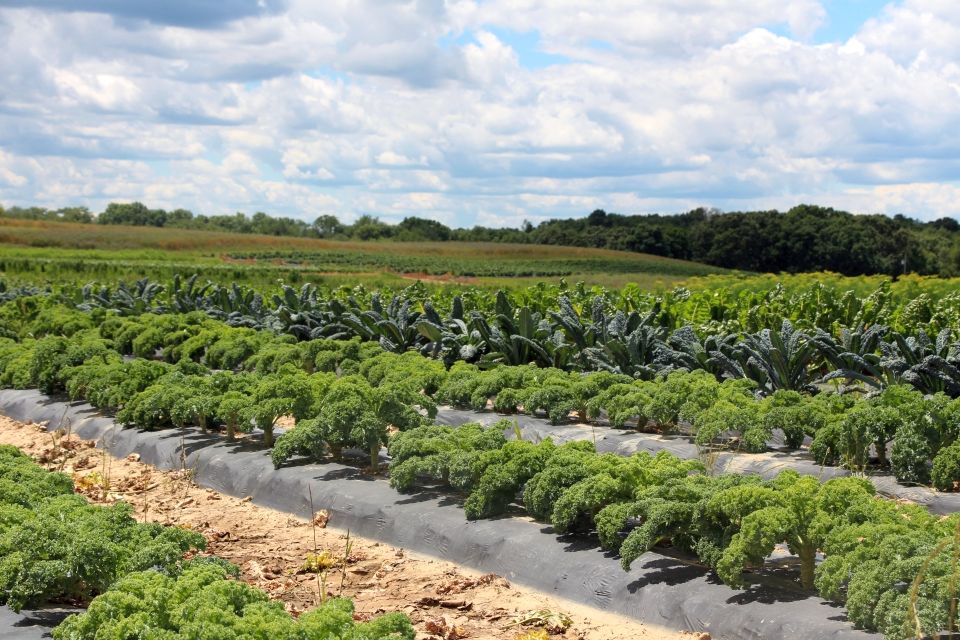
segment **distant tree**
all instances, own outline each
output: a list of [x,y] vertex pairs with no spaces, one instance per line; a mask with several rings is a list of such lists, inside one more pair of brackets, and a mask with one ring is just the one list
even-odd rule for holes
[[363,215],[350,227],[350,235],[355,238],[361,240],[371,240],[385,238],[389,238],[392,234],[392,228],[388,225],[377,218],[369,215]]
[[15,206],[7,208],[4,214],[8,217],[13,218],[39,220],[47,219],[50,217],[49,212],[46,208],[37,206],[29,207],[22,207]]
[[194,217],[193,213],[185,209],[179,208],[172,211],[168,212],[165,226],[178,227],[188,227],[192,225]]
[[86,206],[78,206],[76,207],[65,207],[57,210],[53,213],[57,219],[67,222],[90,223],[94,221],[94,216]]
[[931,222],[930,225],[935,228],[951,232],[955,232],[960,231],[960,222],[953,218],[943,217]]
[[344,233],[345,227],[336,216],[328,214],[320,216],[314,220],[313,227],[317,234],[321,237],[327,238]]
[[241,211],[231,215],[197,216],[196,221],[204,221],[208,227],[221,230],[237,233],[253,233],[251,221]]
[[591,226],[607,226],[607,213],[602,209],[596,209],[587,216],[587,223]]
[[251,219],[252,231],[255,233],[269,235],[277,235],[275,232],[277,226],[274,220],[262,212],[255,212]]
[[163,227],[166,222],[166,212],[161,209],[151,210],[138,201],[130,203],[109,203],[105,211],[97,217],[97,223],[102,224],[143,226],[152,226]]
[[397,230],[395,234],[396,239],[408,241],[446,241],[451,239],[451,231],[448,227],[437,221],[415,217],[407,217],[397,225]]

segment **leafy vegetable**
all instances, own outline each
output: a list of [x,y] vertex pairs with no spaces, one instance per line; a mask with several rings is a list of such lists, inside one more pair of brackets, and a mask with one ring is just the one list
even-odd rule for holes
[[274,640],[413,640],[415,633],[408,618],[399,613],[387,614],[359,624],[353,620],[353,604],[350,600],[335,598],[295,619],[285,611],[282,603],[270,600],[266,593],[238,581],[230,580],[224,567],[211,563],[191,564],[176,578],[154,571],[133,573],[119,581],[113,589],[95,599],[86,612],[69,617],[53,631],[54,640],[104,640],[116,638],[146,637],[167,640],[239,640],[247,638],[260,638]]

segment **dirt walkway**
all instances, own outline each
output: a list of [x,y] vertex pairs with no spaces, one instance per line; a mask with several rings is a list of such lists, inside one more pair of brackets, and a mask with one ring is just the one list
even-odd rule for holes
[[[132,458],[116,460],[93,447],[93,443],[51,434],[38,425],[23,424],[0,415],[0,443],[16,445],[46,467],[72,474],[78,490],[96,503],[128,502],[135,508],[138,519],[191,528],[207,537],[208,551],[240,565],[243,579],[281,600],[294,615],[318,604],[321,592],[353,598],[359,617],[397,610],[407,613],[415,624],[419,639],[536,640],[551,638],[602,640],[708,640],[708,634],[673,632],[512,585],[498,575],[483,575],[464,567],[361,538],[348,538],[321,509],[314,519],[316,526],[302,519],[196,486],[185,471],[161,471]],[[321,575],[314,569],[329,566]]]

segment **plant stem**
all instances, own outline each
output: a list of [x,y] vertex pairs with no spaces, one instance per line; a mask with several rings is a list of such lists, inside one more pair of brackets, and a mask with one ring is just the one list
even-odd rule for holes
[[801,563],[801,585],[806,589],[814,589],[815,585],[814,581],[815,573],[816,546],[804,543],[799,547],[799,555]]
[[263,441],[265,446],[269,448],[273,448],[274,442],[273,425],[271,424],[268,426],[263,426]]
[[352,545],[350,538],[350,531],[348,528],[346,536],[346,540],[343,559],[341,578],[338,595],[342,597],[347,569],[347,565],[350,554],[351,553]]
[[[318,555],[318,551],[316,533],[316,515],[312,493],[312,487],[308,484],[308,491],[311,514],[311,523],[313,539],[313,556],[316,562]],[[326,580],[321,578],[321,571],[318,565],[317,570],[317,581],[318,597],[320,605],[324,603],[325,591],[324,584]]]

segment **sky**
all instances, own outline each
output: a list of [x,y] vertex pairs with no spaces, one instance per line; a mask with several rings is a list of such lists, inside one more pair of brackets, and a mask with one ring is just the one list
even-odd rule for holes
[[152,207],[183,208],[206,214],[259,211],[310,220],[327,213],[349,222],[366,213],[393,223],[413,214],[457,226],[518,226],[520,221],[582,216],[597,208],[628,214],[682,212],[702,205],[723,210],[785,209],[800,203],[820,204],[862,213],[901,213],[924,220],[960,214],[960,7],[956,0],[611,0],[591,3],[560,0],[0,0],[0,205],[85,206],[100,212],[108,202],[139,200]]

